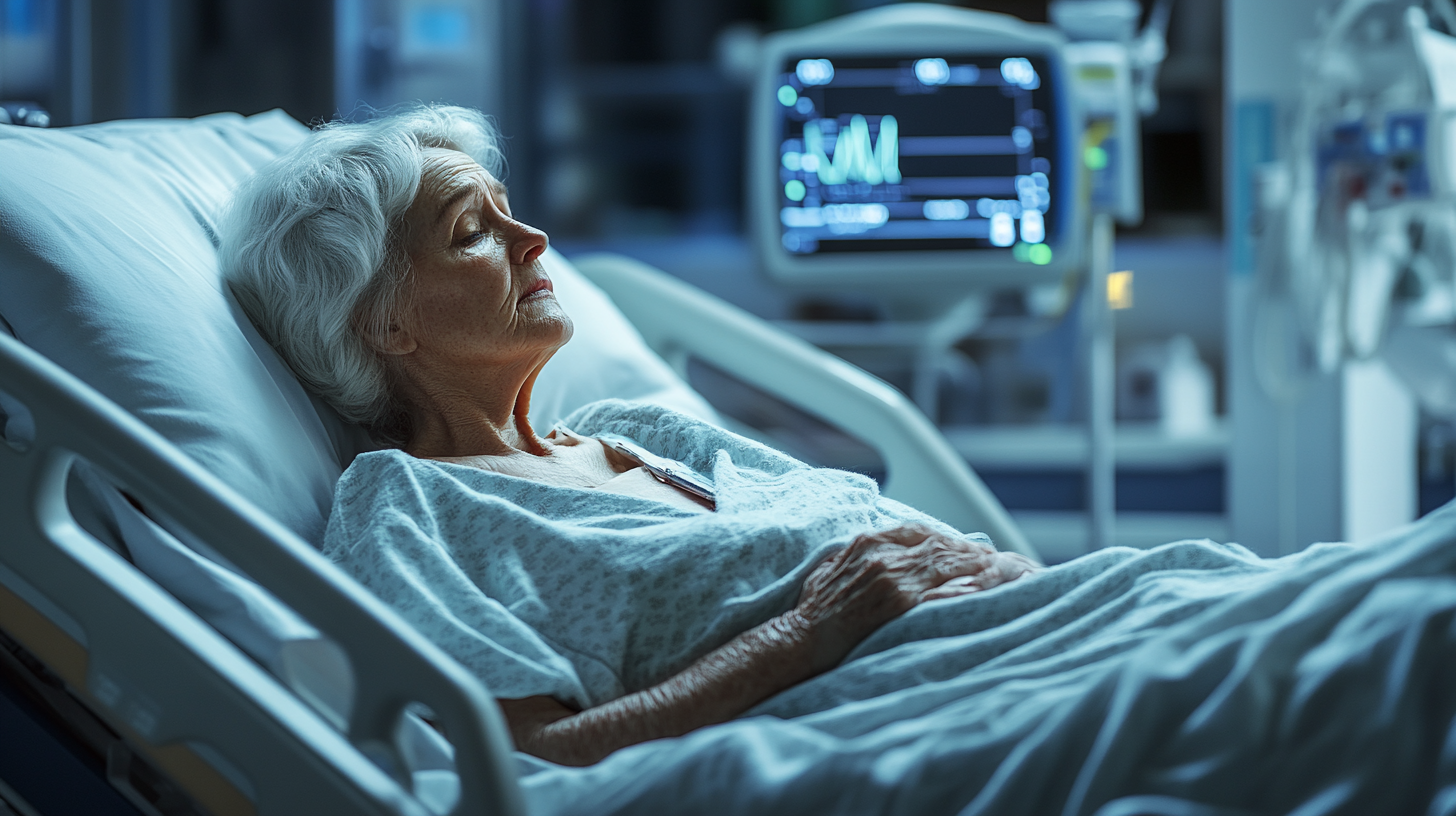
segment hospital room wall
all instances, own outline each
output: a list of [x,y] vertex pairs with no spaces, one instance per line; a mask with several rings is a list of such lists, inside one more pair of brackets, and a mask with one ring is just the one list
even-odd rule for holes
[[[123,118],[189,116],[228,111],[250,114],[279,107],[300,121],[313,122],[357,114],[362,104],[382,108],[410,100],[427,99],[469,105],[501,115],[507,63],[518,66],[519,84],[535,90],[529,75],[541,56],[501,35],[507,18],[518,19],[529,4],[522,0],[309,0],[0,0],[0,100],[34,100],[50,111],[53,125],[83,124]],[[513,122],[502,122],[507,133],[517,131]],[[534,97],[522,96],[522,105],[533,104]]]
[[1230,242],[1227,317],[1227,371],[1230,415],[1234,424],[1227,477],[1231,537],[1263,555],[1287,554],[1317,541],[1363,539],[1411,519],[1416,511],[1416,409],[1409,396],[1378,362],[1347,365],[1337,374],[1314,379],[1284,404],[1272,400],[1256,376],[1253,319],[1256,295],[1253,172],[1258,165],[1281,157],[1286,149],[1284,127],[1301,91],[1297,43],[1314,37],[1316,15],[1330,0],[1228,0],[1226,7],[1226,203]]
[[0,101],[38,102],[50,112],[52,125],[72,125],[126,118],[202,115],[219,111],[253,113],[279,107],[302,121],[324,120],[334,114],[333,4],[324,0],[125,0],[0,0]]

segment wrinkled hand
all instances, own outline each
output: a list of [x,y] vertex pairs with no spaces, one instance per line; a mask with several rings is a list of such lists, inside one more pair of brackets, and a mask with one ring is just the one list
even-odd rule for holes
[[914,524],[859,536],[848,547],[819,565],[807,578],[797,606],[789,613],[806,632],[816,673],[838,664],[849,651],[877,628],[921,603],[982,591],[1018,578],[1038,567],[1020,554],[999,552],[985,543],[943,534],[923,525]]

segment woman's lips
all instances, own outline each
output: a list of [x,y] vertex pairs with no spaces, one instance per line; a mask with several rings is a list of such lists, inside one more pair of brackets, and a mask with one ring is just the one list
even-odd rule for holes
[[522,301],[526,300],[535,296],[540,296],[541,291],[554,293],[554,288],[552,283],[549,278],[543,278],[530,285],[520,299]]

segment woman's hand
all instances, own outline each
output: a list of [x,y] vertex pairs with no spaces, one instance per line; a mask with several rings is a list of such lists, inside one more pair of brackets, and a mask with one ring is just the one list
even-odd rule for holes
[[999,552],[985,543],[943,534],[923,525],[914,524],[857,537],[848,547],[820,565],[807,578],[797,606],[787,615],[805,629],[811,649],[810,661],[815,674],[837,665],[857,644],[882,625],[923,602],[982,591],[1017,578],[1038,567],[1020,554]]

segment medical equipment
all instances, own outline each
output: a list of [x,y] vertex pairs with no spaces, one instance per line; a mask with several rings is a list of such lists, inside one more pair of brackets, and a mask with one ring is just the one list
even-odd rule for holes
[[1158,69],[1166,54],[1165,34],[1172,5],[1171,0],[1161,0],[1154,6],[1147,24],[1140,33],[1136,28],[1142,9],[1135,0],[1054,0],[1048,8],[1052,22],[1072,40],[1064,48],[1075,95],[1083,117],[1081,159],[1090,177],[1090,201],[1093,211],[1111,213],[1121,224],[1134,225],[1142,221],[1142,191],[1140,118],[1154,113],[1159,108],[1155,85]]
[[1006,16],[923,4],[903,4],[863,12],[804,29],[777,33],[764,39],[751,110],[749,180],[753,239],[764,268],[773,279],[791,286],[867,290],[904,302],[918,301],[949,309],[965,292],[1059,281],[1082,261],[1086,226],[1076,109],[1060,32]]
[[1289,400],[1311,376],[1332,371],[1346,360],[1380,356],[1405,381],[1429,411],[1456,416],[1456,336],[1456,141],[1456,10],[1448,0],[1415,3],[1393,0],[1348,0],[1337,7],[1305,57],[1303,92],[1290,131],[1289,160],[1262,167],[1257,182],[1260,229],[1260,300],[1255,326],[1256,372],[1272,397]]
[[421,98],[449,99],[458,104],[489,111],[500,110],[502,99],[501,77],[504,69],[501,29],[503,13],[499,4],[472,0],[334,0],[334,102],[343,116],[366,116],[370,109],[384,109]]
[[[219,280],[212,240],[216,211],[240,179],[305,136],[305,128],[277,113],[254,117],[218,116],[183,122],[128,122],[53,131],[0,129],[0,159],[8,169],[0,194],[0,387],[4,445],[0,447],[0,510],[9,531],[0,544],[0,628],[16,649],[54,673],[54,689],[102,725],[100,753],[115,757],[114,784],[142,807],[157,807],[139,780],[171,780],[169,791],[211,812],[519,812],[508,742],[485,690],[307,546],[320,538],[333,482],[364,441],[306,395],[238,310]],[[1031,552],[993,497],[901,395],[866,374],[642,265],[613,255],[582,259],[581,268],[634,311],[647,342],[602,292],[553,251],[543,260],[576,327],[576,339],[552,360],[535,386],[532,420],[544,428],[578,406],[606,396],[640,397],[712,418],[710,409],[649,346],[679,365],[696,356],[883,447],[890,474],[886,490],[964,529],[985,530],[1004,547]],[[419,715],[442,721],[454,748],[441,747]]]
[[1089,214],[1134,223],[1142,219],[1138,114],[1157,109],[1151,83],[1162,57],[1169,2],[1160,2],[1145,32],[1134,38],[1139,6],[1126,0],[1088,0],[1055,4],[1054,19],[1080,42],[1068,43],[1062,31],[997,14],[919,4],[895,5],[768,37],[763,42],[751,110],[749,178],[753,242],[767,275],[790,288],[873,292],[886,306],[894,326],[796,325],[801,335],[829,347],[866,348],[892,335],[912,359],[911,394],[928,417],[938,417],[940,383],[953,345],[979,327],[987,312],[987,293],[996,289],[1053,290],[1085,271],[1083,328],[1089,461],[1088,536],[1094,547],[1111,544],[1114,508],[1112,320],[1105,305],[1113,239],[1111,220],[1088,227]]
[[711,504],[716,501],[716,495],[711,481],[683,463],[652,453],[628,438],[615,434],[601,434],[597,438],[605,445],[638,464],[660,482],[679,488]]
[[1158,73],[1167,52],[1166,34],[1173,4],[1172,0],[1157,0],[1150,11],[1144,28],[1137,32],[1137,23],[1142,14],[1142,4],[1133,0],[1054,0],[1047,6],[1052,22],[1074,41],[1112,42],[1124,46],[1134,91],[1131,107],[1144,116],[1153,115],[1159,107],[1156,85]]

